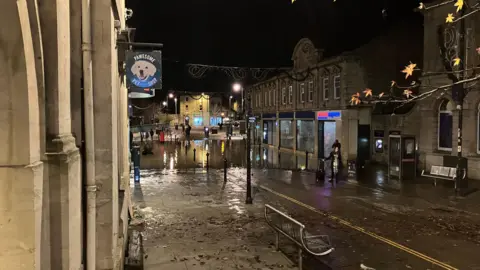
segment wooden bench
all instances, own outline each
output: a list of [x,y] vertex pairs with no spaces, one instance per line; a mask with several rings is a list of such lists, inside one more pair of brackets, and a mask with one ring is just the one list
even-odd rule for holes
[[454,181],[455,183],[455,189],[457,188],[456,183],[456,175],[457,169],[453,167],[442,166],[432,165],[430,171],[431,172],[425,172],[423,169],[421,175],[425,177],[432,178],[434,179],[434,185],[436,186],[437,179],[449,181]]
[[298,268],[302,270],[303,263],[302,254],[302,250],[304,250],[311,255],[316,256],[324,256],[330,254],[334,249],[330,243],[329,237],[326,235],[313,235],[306,231],[304,225],[291,217],[267,204],[265,206],[265,217],[267,224],[276,232],[276,249],[279,250],[279,241],[280,233],[286,237],[296,245],[298,249]]

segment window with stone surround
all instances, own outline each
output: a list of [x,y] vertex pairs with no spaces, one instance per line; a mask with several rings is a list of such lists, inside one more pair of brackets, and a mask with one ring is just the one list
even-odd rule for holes
[[305,85],[306,84],[302,83],[300,85],[300,102],[303,103],[305,102]]
[[288,92],[289,98],[288,96],[289,104],[292,104],[293,100],[293,87],[291,84],[288,89],[289,89],[289,94]]
[[340,75],[336,75],[335,77],[334,75],[334,98],[336,99],[340,99],[340,88],[341,90],[340,86],[341,84]]
[[313,102],[313,93],[314,89],[312,88],[314,88],[313,81],[309,81],[308,84],[308,100],[309,102]]
[[282,98],[282,104],[285,105],[287,100],[286,95],[286,88],[282,88],[281,92]]
[[438,141],[438,150],[447,151],[452,151],[452,145],[453,123],[453,117],[452,115],[454,106],[452,102],[445,98],[440,105],[438,109],[438,131],[437,135]]
[[323,79],[323,100],[328,100],[329,94],[329,79],[330,78],[326,77],[324,78]]

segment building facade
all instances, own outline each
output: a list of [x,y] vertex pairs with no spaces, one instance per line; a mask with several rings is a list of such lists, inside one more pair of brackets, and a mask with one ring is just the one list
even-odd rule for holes
[[[0,269],[24,269],[122,269],[128,220],[129,186],[127,91],[123,81],[122,68],[123,64],[119,57],[124,54],[117,42],[126,28],[124,1],[93,1],[86,9],[82,9],[82,1],[34,0],[2,1],[0,12],[0,23],[8,26],[0,32],[0,79],[2,99],[0,103],[0,207],[0,235]],[[93,90],[93,106],[82,106],[83,88]],[[93,114],[93,122],[87,127],[81,124],[85,109]],[[85,34],[82,39],[82,28]]]
[[[384,130],[385,134],[402,132],[402,133],[415,136],[416,142],[418,165],[419,170],[425,169],[429,171],[432,165],[442,165],[443,156],[457,156],[458,116],[459,112],[456,108],[456,103],[452,96],[451,87],[443,91],[438,91],[426,99],[418,102],[408,114],[400,116],[383,116],[375,117],[375,125],[372,129]],[[454,10],[453,4],[431,9],[424,13],[424,52],[423,63],[418,63],[423,72],[422,84],[430,86],[421,88],[422,93],[431,90],[433,86],[448,85],[452,83],[446,73],[439,50],[439,34],[445,35],[445,31],[439,31],[445,24],[445,17]],[[480,89],[477,83],[472,87],[465,100],[463,112],[463,154],[468,160],[468,179],[480,179]],[[468,49],[465,61],[466,67],[472,70],[480,68],[480,58],[476,50],[480,41],[480,17],[479,13],[466,17],[467,36],[466,40]],[[385,153],[376,153],[376,160],[388,164],[388,149],[393,147],[387,145]],[[470,1],[473,7],[475,1]],[[448,40],[448,35],[443,37]]]
[[181,95],[179,99],[179,111],[180,117],[184,122],[189,124],[193,127],[216,126],[222,122],[222,118],[228,115],[229,108],[224,105],[222,96],[212,95],[203,93],[199,95]]
[[[342,144],[341,150],[344,164],[349,160],[355,160],[361,164],[375,157],[372,130],[372,112],[376,109],[369,105],[350,105],[352,94],[361,93],[368,87],[377,93],[385,91],[401,69],[401,64],[417,58],[421,58],[421,49],[408,51],[392,49],[401,46],[408,40],[412,44],[421,43],[421,35],[417,35],[401,27],[394,27],[389,34],[380,37],[357,49],[335,57],[323,58],[323,51],[318,49],[311,40],[304,38],[297,43],[292,56],[293,64],[292,71],[248,87],[252,111],[257,120],[252,133],[256,141],[284,152],[292,152],[299,156],[304,156],[307,151],[314,160],[328,156],[336,139]],[[309,168],[315,168],[317,162],[309,162]]]
[[357,137],[362,136],[369,137],[369,133],[362,135],[363,126],[370,128],[370,107],[351,107],[349,103],[351,95],[367,87],[360,64],[353,55],[345,55],[323,60],[322,51],[317,49],[311,41],[305,38],[299,41],[294,50],[292,58],[294,65],[292,74],[300,75],[281,75],[259,83],[248,88],[251,104],[251,108],[258,121],[253,135],[264,144],[288,152],[303,155],[307,152],[311,154],[313,158],[322,158],[328,155],[335,140],[338,139],[342,145],[342,154],[344,159],[356,159],[359,147]]

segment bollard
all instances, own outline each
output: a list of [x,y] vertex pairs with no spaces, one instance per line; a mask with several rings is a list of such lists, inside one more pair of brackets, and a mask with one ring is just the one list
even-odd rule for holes
[[307,150],[305,153],[306,154],[305,165],[305,170],[308,170],[308,154],[309,154]]
[[280,150],[280,146],[278,146],[278,167],[280,170],[281,166],[281,158],[280,160],[281,155]]
[[206,167],[208,171],[209,168],[209,154],[207,151],[206,156]]
[[193,161],[196,161],[196,150],[194,147],[193,152]]
[[227,182],[227,160],[228,159],[224,158],[224,182]]
[[140,183],[140,147],[138,146],[134,146],[132,152],[132,157],[134,165],[134,182],[136,183]]

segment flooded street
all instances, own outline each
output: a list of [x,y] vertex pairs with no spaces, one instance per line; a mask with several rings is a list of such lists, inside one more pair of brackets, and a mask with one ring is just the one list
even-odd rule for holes
[[[294,217],[315,233],[329,235],[335,250],[332,254],[313,261],[307,261],[304,269],[360,269],[360,263],[378,269],[480,269],[480,263],[475,259],[480,249],[480,215],[475,210],[477,201],[457,202],[442,193],[443,189],[433,192],[427,185],[402,183],[387,179],[381,170],[368,171],[354,179],[344,179],[334,188],[330,182],[316,184],[314,172],[300,170],[306,167],[305,157],[258,147],[252,149],[252,176],[254,200],[253,205],[245,205],[246,172],[245,167],[245,141],[200,140],[187,143],[181,142],[153,143],[153,155],[141,155],[141,184],[131,183],[136,204],[144,216],[146,223],[145,237],[146,269],[215,269],[279,269],[292,266],[289,262],[272,248],[274,234],[264,221],[263,209],[266,202]],[[282,251],[295,261],[295,248],[283,238]],[[224,159],[227,160],[227,182],[224,182]],[[180,268],[160,268],[170,263]],[[308,167],[316,165],[313,157]]]

